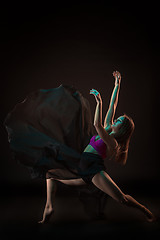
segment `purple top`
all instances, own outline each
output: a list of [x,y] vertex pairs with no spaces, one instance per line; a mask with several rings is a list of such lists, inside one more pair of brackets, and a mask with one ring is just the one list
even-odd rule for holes
[[90,145],[100,154],[103,159],[106,158],[106,147],[107,147],[105,143],[104,143],[102,139],[96,140],[95,142],[95,139],[96,135],[94,135],[90,140],[89,146]]

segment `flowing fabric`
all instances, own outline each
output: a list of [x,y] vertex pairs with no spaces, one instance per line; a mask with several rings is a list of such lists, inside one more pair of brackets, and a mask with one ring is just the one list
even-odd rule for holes
[[42,177],[47,178],[51,177],[51,175],[47,173],[52,169],[52,176],[58,179],[64,179],[79,178],[79,163],[83,150],[89,143],[91,137],[95,134],[92,122],[90,106],[88,100],[82,96],[82,94],[73,86],[61,84],[59,87],[51,89],[39,89],[29,94],[23,102],[16,104],[12,111],[8,113],[7,117],[5,119],[4,124],[8,133],[8,141],[14,158],[20,163],[26,166],[29,170],[32,178]]
[[105,170],[104,162],[102,158],[99,154],[94,154],[90,152],[83,152],[81,157],[80,164],[80,174],[82,178],[87,184],[92,182],[92,178],[99,172],[103,170]]

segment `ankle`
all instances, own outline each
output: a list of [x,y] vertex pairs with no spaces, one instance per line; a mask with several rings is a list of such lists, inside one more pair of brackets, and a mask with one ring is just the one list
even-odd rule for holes
[[46,204],[45,208],[48,210],[53,211],[53,205],[51,204]]

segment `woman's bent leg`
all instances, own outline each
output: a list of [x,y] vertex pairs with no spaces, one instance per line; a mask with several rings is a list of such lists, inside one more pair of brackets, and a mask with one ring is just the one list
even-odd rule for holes
[[55,179],[46,179],[47,191],[47,198],[45,207],[43,215],[43,219],[38,223],[44,223],[48,222],[54,211],[54,200],[57,187],[56,184],[55,180],[59,181],[67,185],[77,186],[87,184],[83,181],[84,180],[80,178],[78,179],[63,180]]
[[43,215],[43,219],[40,221],[38,222],[40,223],[44,223],[48,222],[50,218],[54,211],[53,206],[54,208],[54,200],[57,187],[56,184],[55,180],[51,179],[46,179],[47,191],[47,198],[45,207]]
[[148,221],[152,221],[154,220],[154,216],[153,215],[146,207],[142,205],[129,195],[125,195],[121,190],[110,177],[105,171],[100,171],[102,172],[97,173],[92,179],[93,184],[101,190],[110,196],[117,201],[125,205],[130,207],[134,207],[138,209],[143,212],[146,216]]

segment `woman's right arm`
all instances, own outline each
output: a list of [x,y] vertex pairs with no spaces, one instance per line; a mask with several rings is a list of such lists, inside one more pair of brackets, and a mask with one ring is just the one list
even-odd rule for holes
[[90,94],[93,94],[97,102],[96,110],[95,112],[94,123],[94,127],[95,127],[97,132],[100,137],[105,143],[107,147],[110,152],[114,150],[117,144],[116,141],[112,135],[111,137],[102,125],[102,100],[100,94],[97,90],[93,89],[91,91],[90,89]]
[[117,71],[112,73],[115,78],[115,86],[113,90],[110,102],[109,108],[105,117],[104,124],[104,128],[108,127],[113,124],[113,120],[115,115],[116,108],[118,103],[118,97],[120,88],[121,76],[119,72]]

